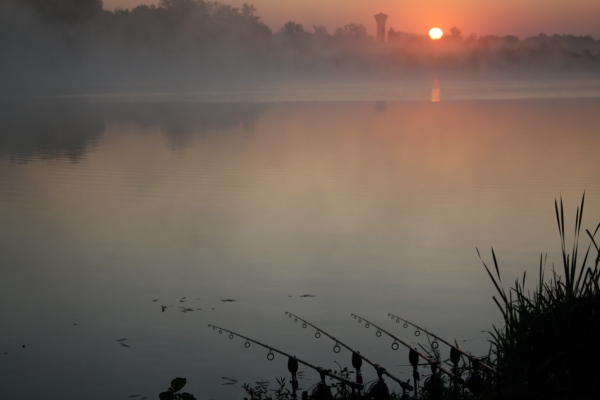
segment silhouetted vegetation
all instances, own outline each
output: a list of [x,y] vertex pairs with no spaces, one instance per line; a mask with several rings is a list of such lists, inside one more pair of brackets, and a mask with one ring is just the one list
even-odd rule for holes
[[182,388],[186,385],[187,381],[185,378],[176,377],[178,378],[173,379],[168,390],[159,394],[159,400],[197,400],[191,393],[183,392],[179,393]]
[[[440,365],[451,365],[453,373],[466,379],[455,387],[446,376],[440,373],[427,375],[419,389],[419,398],[446,399],[498,399],[502,398],[530,400],[537,399],[596,399],[600,397],[600,384],[597,378],[597,361],[600,356],[600,314],[600,247],[595,238],[600,228],[599,223],[593,232],[585,230],[590,242],[582,256],[579,252],[579,242],[585,198],[585,193],[576,214],[574,236],[571,251],[566,242],[566,228],[562,200],[555,204],[562,254],[562,275],[553,268],[551,280],[547,281],[544,275],[545,259],[541,256],[537,286],[533,292],[526,290],[526,273],[507,291],[503,286],[495,253],[492,249],[495,274],[483,263],[501,298],[493,297],[503,316],[505,326],[493,329],[490,354],[477,360],[492,364],[498,375],[464,359],[457,351],[450,354],[450,360],[443,360],[437,346],[430,341],[428,346],[420,347]],[[307,391],[308,399],[354,399],[391,400],[410,397],[409,393],[389,393],[387,387],[382,392],[378,386],[366,383],[364,394],[351,394],[340,382],[329,386],[335,390],[324,393],[313,388]],[[252,400],[292,400],[292,392],[287,388],[285,378],[279,378],[276,389],[268,389],[268,382],[241,385]],[[341,367],[335,373],[350,380],[353,372]],[[418,357],[413,361],[418,364]]]
[[225,75],[232,73],[267,74],[271,71],[294,71],[319,72],[325,68],[333,70],[417,70],[538,69],[561,71],[567,69],[583,69],[596,70],[600,63],[600,42],[590,37],[577,37],[569,35],[540,35],[522,40],[512,36],[464,36],[459,28],[453,27],[441,40],[432,41],[427,36],[390,30],[387,43],[377,43],[362,24],[349,23],[330,32],[325,26],[304,27],[301,23],[290,21],[274,33],[262,22],[254,6],[246,4],[239,8],[217,2],[201,0],[161,0],[158,5],[140,5],[132,9],[102,10],[102,0],[5,0],[0,6],[0,69],[3,73],[5,84],[39,81],[57,76],[74,83],[103,81],[120,82],[159,80],[168,82],[178,79],[182,73],[192,76],[207,72]]
[[525,289],[526,274],[507,291],[503,287],[495,254],[492,249],[495,277],[487,266],[485,267],[501,298],[493,297],[501,312],[505,323],[504,327],[493,329],[492,340],[496,366],[503,374],[503,387],[508,398],[519,399],[541,398],[546,399],[596,399],[600,397],[600,384],[597,378],[597,361],[600,356],[600,314],[600,249],[594,237],[600,228],[600,223],[593,233],[586,229],[590,242],[582,260],[578,251],[585,194],[576,214],[574,237],[571,251],[567,247],[565,232],[565,221],[562,201],[556,204],[556,213],[562,248],[562,275],[553,268],[551,280],[546,281],[544,277],[544,258],[540,259],[539,275],[536,289],[532,293]]

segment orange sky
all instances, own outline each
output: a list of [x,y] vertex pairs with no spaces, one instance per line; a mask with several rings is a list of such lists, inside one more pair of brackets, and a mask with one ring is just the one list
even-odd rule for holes
[[[255,4],[263,21],[276,32],[285,22],[292,20],[308,27],[324,24],[331,33],[335,28],[351,22],[363,23],[374,35],[375,23],[372,15],[381,12],[389,15],[387,26],[398,30],[426,34],[431,27],[437,26],[447,31],[452,26],[458,26],[466,35],[474,32],[477,36],[490,34],[503,35],[513,34],[522,37],[537,35],[541,32],[548,34],[559,34],[590,35],[600,40],[600,0],[456,0],[452,1],[438,0],[430,0],[426,2],[419,0],[219,0],[223,3],[238,6],[244,3]],[[118,6],[125,8],[132,8],[141,3],[150,4],[159,0],[104,0],[104,7],[111,10]]]

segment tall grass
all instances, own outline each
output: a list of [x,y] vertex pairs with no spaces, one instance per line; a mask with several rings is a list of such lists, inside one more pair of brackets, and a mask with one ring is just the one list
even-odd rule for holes
[[509,398],[561,398],[600,399],[600,391],[600,278],[599,264],[600,250],[594,237],[600,228],[600,223],[593,233],[586,229],[590,243],[580,259],[579,245],[585,197],[585,192],[576,213],[574,235],[572,248],[567,246],[563,202],[554,202],[562,252],[562,274],[558,273],[553,264],[551,277],[547,282],[544,276],[546,257],[540,256],[538,283],[532,292],[525,290],[526,272],[506,291],[503,286],[495,253],[492,247],[492,255],[495,273],[482,261],[499,295],[493,297],[501,312],[504,320],[504,328],[493,327],[491,342],[497,368],[503,373],[502,384]]

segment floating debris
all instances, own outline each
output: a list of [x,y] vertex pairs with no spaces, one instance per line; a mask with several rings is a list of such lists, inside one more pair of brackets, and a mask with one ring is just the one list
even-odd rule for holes
[[128,396],[128,398],[132,398],[139,397],[142,395],[137,394],[139,395],[132,395]]
[[230,382],[225,382],[227,383],[222,383],[222,385],[233,385],[236,383]]
[[233,299],[221,299],[222,302],[234,302],[237,300]]
[[130,348],[130,346],[122,342],[119,342],[120,345],[124,347]]
[[298,296],[301,297],[305,297],[303,298],[312,297],[316,297],[315,295],[305,294],[303,295]]
[[127,339],[128,338],[124,338],[116,340],[118,342],[126,341]]
[[158,300],[159,299],[156,299],[152,300],[152,302],[157,302]]
[[73,323],[74,326],[77,326],[79,324],[77,323]]

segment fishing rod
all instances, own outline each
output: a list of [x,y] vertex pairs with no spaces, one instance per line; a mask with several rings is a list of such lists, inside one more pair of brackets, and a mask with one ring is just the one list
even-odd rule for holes
[[292,375],[292,385],[294,398],[296,397],[295,392],[298,388],[298,383],[296,379],[296,374],[298,370],[298,363],[302,364],[317,371],[320,375],[322,384],[325,385],[325,376],[335,379],[350,387],[359,391],[363,389],[363,385],[351,381],[331,372],[331,370],[316,366],[289,354],[275,348],[259,342],[237,333],[215,325],[209,324],[208,327],[212,327],[214,331],[218,328],[221,335],[224,331],[229,333],[229,338],[232,339],[237,336],[246,340],[244,347],[249,348],[251,342],[268,349],[267,359],[271,361],[275,358],[273,352],[275,352],[288,357],[288,369]]
[[367,328],[371,325],[378,329],[376,336],[380,337],[382,332],[394,339],[395,341],[392,345],[392,350],[397,350],[399,342],[410,350],[409,359],[414,368],[418,363],[418,358],[421,357],[429,364],[434,373],[438,368],[453,380],[461,384],[465,382],[463,379],[445,368],[437,361],[424,354],[415,348],[411,348],[408,344],[404,342],[392,334],[386,331],[382,328],[363,318],[355,314],[350,314],[361,323],[364,319],[365,323],[365,327]]
[[323,334],[337,343],[332,350],[336,353],[340,353],[340,345],[352,352],[352,364],[357,372],[357,383],[362,384],[362,375],[360,371],[360,368],[362,364],[361,359],[374,367],[380,380],[382,380],[382,375],[386,375],[391,379],[399,383],[403,390],[413,391],[413,387],[407,382],[405,382],[393,375],[380,365],[370,360],[333,336],[302,318],[296,315],[286,311],[285,313],[291,318],[294,317],[294,323],[299,320],[303,322],[303,328],[310,326],[316,330],[315,337],[318,338]]
[[[438,340],[452,348],[451,349],[451,359],[454,364],[458,364],[458,360],[460,356],[453,352],[453,350],[467,357],[471,362],[472,360],[474,366],[481,366],[495,374],[500,375],[500,374],[497,370],[481,361],[476,357],[462,350],[455,345],[453,345],[440,337],[430,332],[425,329],[420,327],[413,323],[395,315],[390,313],[387,314],[392,318],[390,319],[395,319],[398,324],[400,320],[404,322],[404,326],[406,329],[407,324],[413,326],[418,330],[422,331]],[[432,346],[435,350],[437,346],[433,346],[432,342]]]

